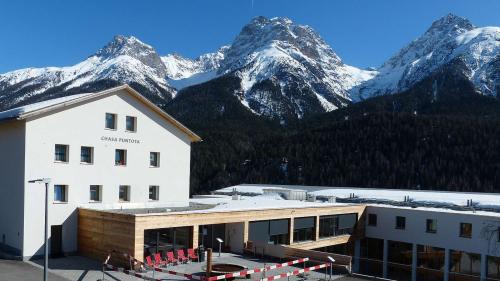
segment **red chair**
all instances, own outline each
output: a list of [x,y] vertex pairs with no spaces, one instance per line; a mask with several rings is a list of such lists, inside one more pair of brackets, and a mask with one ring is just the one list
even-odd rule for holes
[[188,248],[188,257],[189,259],[199,261],[199,259],[198,254],[197,256],[194,250],[195,249],[190,248],[189,250]]
[[179,249],[178,251],[177,249],[177,257],[179,261],[184,263],[189,261],[190,260],[186,257],[183,249]]
[[146,256],[146,263],[148,267],[152,268],[156,267],[155,266],[151,258],[151,256]]
[[174,252],[167,252],[167,264],[172,264],[176,263],[176,264],[179,262],[177,261],[179,260],[175,259],[174,254]]
[[161,266],[163,265],[165,266],[169,263],[166,261],[162,260],[161,255],[160,253],[157,253],[154,255],[155,259],[155,266]]

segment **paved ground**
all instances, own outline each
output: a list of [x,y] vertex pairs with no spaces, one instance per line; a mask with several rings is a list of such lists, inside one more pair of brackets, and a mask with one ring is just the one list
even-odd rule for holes
[[[43,276],[43,270],[38,267],[25,262],[20,261],[6,260],[0,260],[0,280],[7,280],[22,281],[38,281],[42,280]],[[69,280],[62,277],[49,272],[49,281],[66,281]]]
[[[103,279],[100,262],[79,256],[71,256],[62,258],[54,259],[49,259],[50,276],[49,281],[65,281],[69,280],[82,281],[94,281]],[[0,260],[0,280],[37,280],[41,280],[42,274],[42,260],[32,262],[4,261]],[[257,258],[244,258],[238,255],[230,254],[223,254],[221,258],[214,256],[214,263],[224,262],[225,263],[233,263],[245,266],[251,269],[281,262],[277,260],[264,260]],[[168,269],[180,272],[193,274],[202,274],[205,263],[200,263],[195,262],[187,264],[183,264],[176,266],[169,266]],[[142,279],[116,272],[106,271],[104,274],[104,279],[110,281],[138,281]],[[289,281],[309,280],[318,280],[325,279],[325,271],[322,269],[318,271],[309,273],[306,278],[302,277],[290,277]],[[297,269],[303,268],[303,264],[300,264],[295,267],[287,267],[266,272],[266,276],[276,275],[280,273],[287,272]],[[154,277],[170,280],[188,281],[183,277],[156,272]],[[341,275],[334,275],[332,279],[338,279],[335,281],[356,281],[361,279],[341,279]],[[257,280],[263,277],[261,274],[254,274],[251,279]],[[153,273],[150,271],[145,274],[152,277]],[[314,264],[309,263],[305,266],[311,266]],[[282,281],[288,281],[283,277]],[[326,280],[330,276],[326,275]],[[111,258],[110,264],[112,264]]]

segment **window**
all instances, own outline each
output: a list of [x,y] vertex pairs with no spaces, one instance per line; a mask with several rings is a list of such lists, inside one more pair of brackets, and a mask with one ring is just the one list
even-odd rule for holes
[[467,238],[471,238],[472,236],[472,224],[470,223],[460,223],[460,237]]
[[126,165],[126,156],[127,158],[126,150],[120,149],[116,149],[115,152],[115,165],[122,166]]
[[396,216],[396,229],[405,229],[406,218],[401,216]]
[[90,201],[95,202],[100,202],[101,200],[101,186],[99,185],[90,185]]
[[311,241],[315,239],[315,224],[316,218],[314,217],[306,217],[302,218],[295,218],[294,221],[294,229],[293,242]]
[[69,146],[67,145],[56,144],[55,147],[55,161],[60,162],[68,162],[69,156]]
[[433,219],[427,219],[426,222],[426,232],[429,233],[436,233],[437,231],[437,220]]
[[67,186],[65,185],[54,185],[54,202],[67,202]]
[[375,214],[368,214],[368,225],[371,226],[377,226],[377,215]]
[[132,132],[136,132],[136,117],[128,116],[126,116],[126,131]]
[[150,167],[159,167],[160,155],[160,153],[158,152],[150,152]]
[[130,186],[122,185],[119,188],[119,201],[122,202],[126,202],[130,201]]
[[93,162],[93,147],[82,146],[81,149],[81,163],[90,164],[94,163]]
[[159,200],[159,186],[149,186],[149,200],[151,200],[155,201]]
[[319,234],[320,238],[324,238],[348,234],[352,234],[355,226],[357,222],[357,214],[342,214],[338,215],[332,215],[320,216],[319,227]]
[[117,119],[117,115],[115,114],[110,113],[106,113],[105,122],[105,128],[107,129],[116,130]]

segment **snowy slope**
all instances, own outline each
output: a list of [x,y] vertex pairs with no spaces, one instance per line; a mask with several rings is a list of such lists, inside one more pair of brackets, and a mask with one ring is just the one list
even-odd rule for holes
[[149,92],[149,96],[158,100],[171,100],[176,90],[169,86],[166,80],[167,69],[161,59],[152,47],[143,43],[134,37],[116,36],[113,40],[96,53],[80,63],[67,67],[28,68],[10,72],[0,75],[0,105],[7,107],[22,103],[26,100],[42,94],[51,88],[60,87],[59,91],[66,91],[99,81],[109,80],[119,83],[139,84]]
[[423,79],[439,68],[455,60],[464,62],[468,70],[466,74],[480,92],[486,95],[496,95],[495,84],[500,83],[498,76],[499,69],[491,65],[496,61],[498,65],[500,45],[500,27],[490,27],[476,28],[466,19],[450,14],[433,23],[429,29],[420,37],[413,41],[386,62],[378,69],[379,73],[376,77],[354,88],[351,92],[352,98],[357,101],[378,95],[389,94],[404,91]]
[[171,54],[161,57],[161,58],[167,69],[167,77],[174,81],[176,80],[185,79],[197,74],[205,72],[209,72],[219,68],[221,62],[224,58],[225,53],[229,47],[227,46],[223,46],[213,53],[204,54],[200,56],[195,59],[191,59],[183,57],[177,54]]

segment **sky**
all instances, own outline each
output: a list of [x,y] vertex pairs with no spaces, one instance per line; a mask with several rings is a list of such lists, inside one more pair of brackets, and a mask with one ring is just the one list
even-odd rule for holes
[[60,0],[4,1],[0,6],[0,73],[27,67],[68,66],[82,61],[105,45],[117,34],[132,35],[155,48],[161,56],[173,52],[192,58],[204,53],[214,51],[223,45],[230,44],[244,25],[256,16],[277,17],[287,17],[299,24],[309,25],[319,33],[345,63],[359,67],[377,67],[401,48],[424,32],[434,20],[451,13],[468,18],[476,26],[500,26],[500,0],[414,0],[410,1],[396,0],[181,0],[135,0],[80,0],[66,1]]

